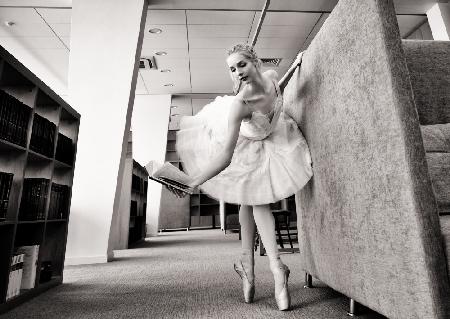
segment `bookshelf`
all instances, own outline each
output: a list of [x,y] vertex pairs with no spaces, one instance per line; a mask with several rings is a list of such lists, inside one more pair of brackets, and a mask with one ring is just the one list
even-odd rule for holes
[[220,204],[217,200],[210,197],[201,191],[190,196],[190,228],[216,228],[220,227]]
[[133,161],[131,192],[130,215],[129,230],[128,245],[138,242],[146,237],[146,218],[147,200],[148,178],[148,174],[144,167],[134,160]]
[[[46,85],[5,50],[0,46],[0,314],[26,301],[32,297],[62,282],[73,176],[80,115]],[[14,288],[15,293],[11,295],[10,288]]]
[[[189,196],[182,198],[177,197],[164,187],[163,186],[161,196],[159,230],[185,229],[189,229]],[[167,142],[165,160],[182,170],[183,170],[182,163],[179,158],[175,148],[176,142],[176,134],[177,130],[173,130],[169,128],[179,128],[177,126],[173,126],[173,121],[169,122],[169,127],[167,138]]]

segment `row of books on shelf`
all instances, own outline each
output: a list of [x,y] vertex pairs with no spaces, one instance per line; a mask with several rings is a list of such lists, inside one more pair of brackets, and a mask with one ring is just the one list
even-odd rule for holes
[[0,89],[0,138],[15,144],[26,147],[27,131],[28,125],[31,112],[31,108],[21,102]]
[[44,155],[48,157],[53,157],[55,137],[56,125],[47,119],[37,114],[34,115],[33,125],[30,143],[30,149],[36,152]]
[[144,180],[138,176],[134,174],[132,174],[132,190],[136,192],[141,194],[145,194],[147,193],[148,185],[148,181]]
[[67,164],[71,165],[73,164],[74,156],[74,148],[72,139],[71,139],[60,133],[58,133],[58,137],[56,150],[55,157],[58,160]]
[[[26,105],[4,91],[0,89],[0,138],[7,141],[24,147],[26,146],[28,125],[31,113],[31,108]],[[34,116],[30,144],[30,149],[36,152],[51,158],[53,155],[55,143],[55,136],[56,126],[54,123],[36,113]],[[67,164],[72,165],[74,157],[74,149],[72,139],[58,132],[58,138],[55,156],[56,159]]]
[[0,172],[0,221],[5,220],[6,218],[9,200],[10,191],[12,186],[13,174],[11,173]]
[[[45,219],[45,212],[48,193],[48,189],[50,185],[50,180],[43,178],[25,178],[24,183],[21,202],[19,212],[19,220],[40,220]],[[67,218],[69,207],[69,202],[70,188],[69,186],[52,183],[50,193],[50,200],[48,214],[48,219],[62,219]]]
[[9,300],[19,295],[21,290],[25,290],[34,288],[36,279],[36,274],[39,251],[39,245],[31,245],[29,246],[22,246],[17,248],[11,259],[11,264],[6,299]]
[[68,213],[69,209],[69,198],[70,190],[69,186],[57,184],[53,183],[51,187],[50,202],[49,208],[48,215],[47,219],[63,219],[67,218]]

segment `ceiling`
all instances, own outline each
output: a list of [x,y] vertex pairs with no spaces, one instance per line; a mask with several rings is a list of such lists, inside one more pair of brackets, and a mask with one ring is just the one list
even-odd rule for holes
[[[135,94],[227,93],[231,92],[231,84],[225,61],[227,48],[238,42],[250,42],[257,26],[264,0],[155,0],[150,1],[141,56],[145,57],[154,56],[157,70],[140,70]],[[0,44],[16,56],[26,52],[33,55],[67,86],[67,77],[70,46],[71,1],[39,0],[23,0],[19,7],[16,1],[0,0]],[[282,76],[299,51],[306,48],[338,0],[272,0],[255,47],[261,58],[282,58],[280,65],[275,68]],[[394,0],[400,29],[402,35],[410,33],[426,21],[425,13],[437,1],[417,0]],[[152,34],[147,31],[153,28],[158,28],[163,31],[159,34]],[[156,56],[155,52],[166,51],[166,56]],[[14,26],[5,26],[6,21],[14,21]],[[159,72],[162,70],[169,70],[172,72]]]

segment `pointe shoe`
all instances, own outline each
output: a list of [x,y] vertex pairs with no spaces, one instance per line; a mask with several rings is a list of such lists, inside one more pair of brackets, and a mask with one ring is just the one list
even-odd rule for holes
[[243,291],[245,303],[253,303],[254,297],[255,292],[254,277],[248,278],[250,277],[243,264],[241,260],[238,264],[234,264],[234,269],[238,274],[242,280],[243,282]]
[[285,265],[282,265],[274,271],[275,287],[281,287],[281,290],[279,290],[275,289],[275,297],[277,305],[280,311],[289,310],[291,305],[291,300],[288,288],[288,280],[290,272],[289,268]]

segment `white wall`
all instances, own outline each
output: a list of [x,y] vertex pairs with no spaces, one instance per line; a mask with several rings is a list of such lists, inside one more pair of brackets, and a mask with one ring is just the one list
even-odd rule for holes
[[81,118],[77,151],[66,253],[66,264],[80,264],[106,262],[112,255],[112,249],[108,246],[113,214],[118,212],[120,196],[116,196],[120,190],[117,186],[117,181],[122,179],[125,163],[125,158],[137,77],[139,54],[141,50],[147,7],[147,0],[73,0],[71,34],[69,72],[69,96],[72,106],[80,112]]
[[[151,160],[155,160],[159,162],[164,162],[166,149],[168,125],[170,113],[171,99],[171,95],[137,95],[135,99],[132,118],[133,144],[133,158],[142,165],[144,166]],[[161,193],[162,188],[160,184],[149,180],[147,200],[147,212],[146,216],[147,222],[147,235],[152,236],[156,236],[158,231],[159,216]]]
[[446,41],[450,40],[450,4],[446,3],[436,3],[427,13],[428,20],[431,28],[432,33],[434,40],[439,40]]
[[[36,50],[33,51],[23,45],[18,38],[8,37],[0,37],[0,45],[2,46],[11,54],[48,86],[57,94],[63,97],[67,101],[65,97],[67,94],[67,79],[63,78],[61,74],[65,72],[55,72],[54,68],[49,67],[40,56],[41,53]],[[67,65],[68,61],[66,61]]]

